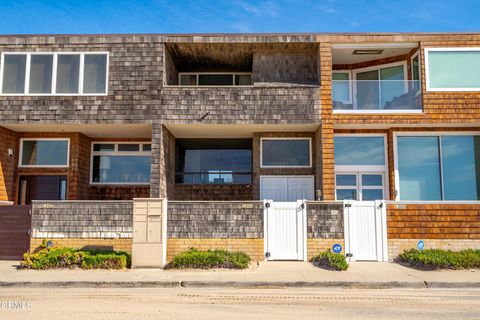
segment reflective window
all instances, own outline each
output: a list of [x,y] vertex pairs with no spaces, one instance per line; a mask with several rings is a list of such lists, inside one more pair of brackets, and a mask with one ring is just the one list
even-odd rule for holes
[[250,73],[223,73],[201,72],[197,72],[193,73],[179,73],[179,85],[188,86],[243,86],[252,85],[252,78]]
[[310,143],[310,139],[261,139],[262,166],[281,167],[300,167],[311,166],[310,160],[311,156]]
[[25,89],[26,61],[26,55],[12,55],[4,55],[3,73],[2,92],[11,94],[16,93],[24,93]]
[[195,74],[188,74],[184,75],[180,75],[179,80],[179,84],[182,85],[189,86],[193,86],[197,84],[197,75]]
[[60,55],[59,53],[57,60],[56,88],[56,93],[70,93],[75,94],[79,92],[79,77],[80,59],[80,55]]
[[151,155],[150,152],[146,146],[150,146],[150,143],[94,143],[92,157],[92,173],[91,182],[103,184],[150,184]]
[[350,81],[350,74],[346,72],[334,72],[332,75],[332,92],[333,100],[335,101],[349,103],[351,102]]
[[480,89],[480,51],[461,50],[455,51],[432,51],[427,49],[426,54],[428,58],[427,70],[428,74],[428,86],[432,89]]
[[21,166],[68,166],[68,147],[69,143],[68,139],[62,140],[35,140],[25,139],[21,141],[21,157],[20,162]]
[[232,74],[199,74],[198,77],[198,85],[213,86],[229,86],[233,85],[233,78]]
[[84,59],[84,66],[83,89],[83,93],[89,94],[94,93],[106,93],[107,60],[107,56],[104,54],[85,54]]
[[336,196],[336,200],[353,200],[368,201],[384,199],[384,189],[383,174],[369,173],[348,173],[344,174],[335,174]]
[[29,93],[37,93],[46,94],[52,92],[52,77],[53,59],[53,55],[33,55],[32,54],[30,64]]
[[176,182],[186,184],[251,184],[252,161],[251,140],[245,139],[205,140],[189,139],[177,139],[176,176]]
[[384,137],[374,136],[370,137],[366,136],[359,137],[347,136],[338,136],[334,138],[334,151],[335,165],[385,165],[385,160]]

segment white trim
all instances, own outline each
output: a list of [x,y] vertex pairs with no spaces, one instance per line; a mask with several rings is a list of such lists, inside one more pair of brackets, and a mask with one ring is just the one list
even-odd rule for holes
[[[20,138],[19,145],[19,158],[18,167],[21,168],[67,168],[69,167],[70,159],[70,138]],[[67,164],[65,165],[24,165],[22,164],[23,156],[23,142],[25,141],[67,141]]]
[[[339,81],[337,80],[333,80],[333,74],[337,73],[338,74],[346,74],[348,75],[349,93],[349,100],[345,101],[340,101],[343,103],[352,104],[353,102],[353,89],[352,74],[352,70],[332,70],[332,85],[333,83],[333,81]],[[333,99],[333,85],[332,86],[332,101]]]
[[[178,86],[185,87],[233,87],[250,87],[254,86],[252,84],[248,85],[236,85],[235,82],[235,77],[238,75],[248,75],[252,76],[252,72],[179,72],[178,75]],[[199,85],[199,75],[232,75],[232,85]],[[196,77],[196,84],[194,85],[182,85],[180,80],[182,75],[195,75]]]
[[418,47],[418,42],[372,42],[368,43],[342,43],[332,44],[332,49],[358,49],[373,48],[377,49],[388,48],[413,48],[411,49]]
[[[311,168],[312,166],[312,138],[310,137],[261,137],[260,140],[260,168]],[[309,165],[303,166],[288,165],[284,166],[279,166],[263,165],[263,140],[308,140],[309,142]]]
[[[397,131],[393,133],[393,145],[394,167],[394,185],[396,194],[395,195],[395,201],[401,201],[400,196],[399,166],[398,159],[398,137],[405,136],[415,137],[416,136],[423,137],[427,136],[435,137],[439,137],[440,142],[439,147],[441,150],[441,136],[480,136],[480,132],[470,131],[417,131],[419,132],[411,131]],[[440,153],[439,155],[441,174],[440,180],[441,190],[441,194],[443,200],[444,198],[444,190],[443,171],[443,167],[441,155]],[[434,201],[434,203],[448,203],[448,201],[442,201]],[[467,201],[459,201],[464,203]],[[419,201],[422,202],[429,202],[427,201]]]
[[[151,145],[151,141],[92,141],[91,145],[90,168],[90,176],[89,181],[90,185],[138,185],[150,185],[150,182],[93,182],[93,162],[94,156],[151,156],[151,151],[143,151],[143,145]],[[139,144],[139,151],[118,151],[118,144]],[[94,151],[94,144],[114,144],[114,151]]]
[[[1,53],[0,74],[0,96],[108,96],[109,65],[109,52],[102,51],[82,52],[20,52],[10,51]],[[30,66],[31,56],[34,55],[53,55],[52,80],[52,93],[29,93]],[[85,55],[106,55],[106,76],[105,93],[91,93],[83,94],[83,88],[84,64],[84,59]],[[79,84],[78,93],[56,93],[57,71],[58,59],[58,55],[80,55],[79,66]],[[3,93],[4,62],[5,55],[26,55],[25,83],[24,92],[22,93]]]
[[426,91],[435,92],[476,92],[480,91],[480,87],[472,88],[462,88],[464,87],[452,88],[445,87],[439,88],[433,88],[430,86],[429,63],[429,52],[442,51],[460,52],[465,51],[465,52],[472,51],[476,51],[480,53],[480,47],[437,47],[433,48],[424,48],[425,71],[425,75]]
[[419,114],[424,113],[424,111],[419,109],[390,109],[386,110],[384,109],[374,110],[376,109],[369,110],[347,109],[341,110],[337,109],[337,110],[333,109],[333,113],[340,114]]

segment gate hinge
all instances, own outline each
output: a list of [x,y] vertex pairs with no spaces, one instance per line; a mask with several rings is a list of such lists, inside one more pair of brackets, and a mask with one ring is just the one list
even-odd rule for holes
[[267,252],[266,251],[265,256],[267,259],[270,258],[271,255],[270,252]]
[[348,203],[347,204],[346,202],[345,207],[352,207],[352,204]]
[[270,207],[270,203],[268,202],[266,202],[265,205],[266,208],[269,208]]
[[345,256],[348,257],[353,257],[353,254],[351,253],[346,253]]

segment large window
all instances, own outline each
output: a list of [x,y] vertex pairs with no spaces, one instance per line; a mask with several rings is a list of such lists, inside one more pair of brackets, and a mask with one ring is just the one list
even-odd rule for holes
[[179,73],[179,85],[184,86],[248,86],[252,85],[251,73]]
[[150,143],[138,142],[100,142],[92,144],[92,167],[91,184],[150,184],[151,153],[151,147]]
[[426,72],[427,90],[432,91],[480,91],[480,48],[425,48],[426,66]]
[[311,167],[311,138],[261,138],[261,167]]
[[103,95],[107,93],[107,84],[108,54],[100,52],[94,52],[90,53],[2,53],[1,75],[0,79],[2,94],[11,95]]
[[397,135],[397,154],[399,189],[399,200],[480,200],[480,135],[457,134],[453,135],[435,135]]
[[19,167],[68,167],[69,163],[69,139],[38,139],[22,138],[20,141],[20,150]]
[[176,183],[187,184],[251,184],[252,160],[251,139],[227,139],[215,140],[183,139],[176,140]]
[[334,139],[335,182],[336,188],[336,200],[359,200],[366,201],[383,199],[387,198],[386,192],[387,188],[386,177],[385,135],[371,135],[365,136],[361,135],[337,134]]

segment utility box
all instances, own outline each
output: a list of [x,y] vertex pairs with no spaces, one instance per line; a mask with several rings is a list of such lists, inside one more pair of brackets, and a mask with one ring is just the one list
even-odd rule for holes
[[132,255],[132,268],[163,268],[166,263],[166,241],[167,219],[167,199],[148,199],[134,199],[133,214],[133,232]]

